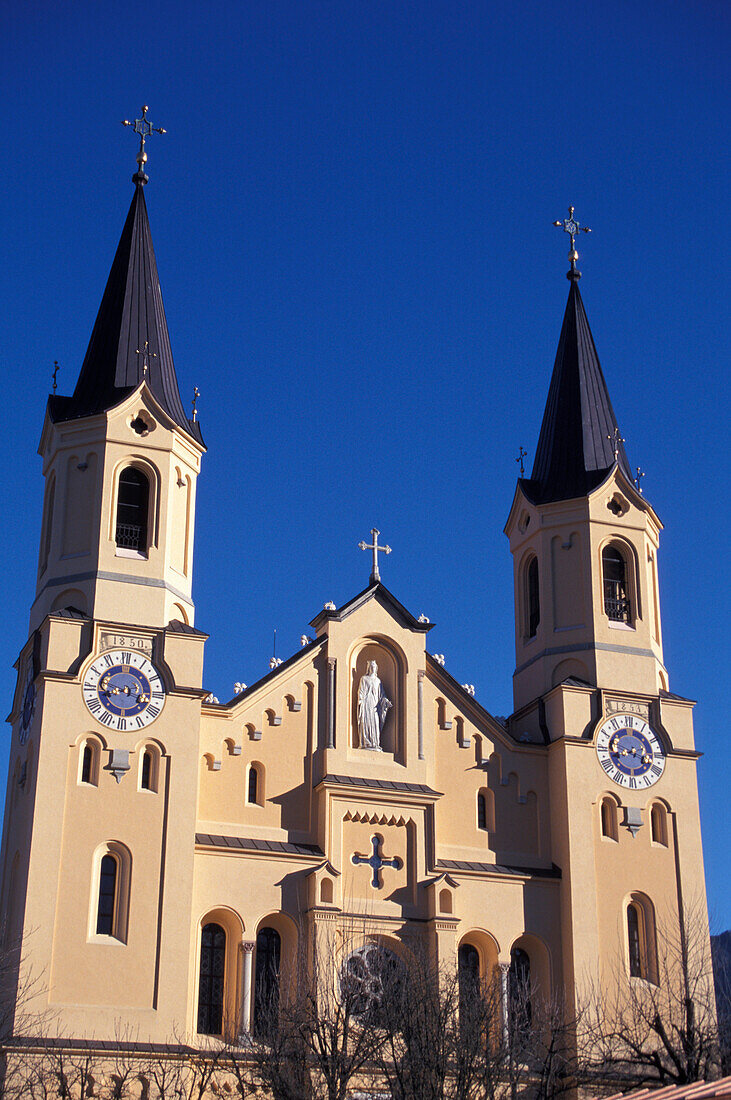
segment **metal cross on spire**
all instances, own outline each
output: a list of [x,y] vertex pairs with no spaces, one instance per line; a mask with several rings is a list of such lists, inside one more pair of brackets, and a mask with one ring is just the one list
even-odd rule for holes
[[516,463],[519,463],[520,469],[520,476],[523,477],[524,475],[524,459],[528,453],[521,445],[519,449],[519,456],[515,459]]
[[151,358],[158,358],[157,353],[150,351],[148,339],[146,339],[142,348],[135,349],[138,356],[142,354],[143,377],[146,377],[150,365],[148,360]]
[[368,544],[364,541],[359,542],[358,546],[362,550],[372,550],[373,554],[373,558],[372,569],[370,579],[370,584],[380,583],[380,576],[378,560],[378,553],[382,552],[389,555],[392,551],[390,546],[379,546],[378,541],[379,530],[374,528],[370,530],[373,540],[373,544]]
[[624,443],[625,439],[621,436],[619,428],[615,426],[613,433],[607,436],[607,438],[613,446],[614,461],[618,462],[619,451],[620,445]]
[[558,220],[553,223],[554,226],[561,228],[570,235],[570,248],[568,253],[568,257],[570,264],[570,269],[567,274],[567,278],[572,279],[579,279],[581,275],[576,266],[578,258],[578,253],[575,247],[575,239],[579,232],[590,233],[591,229],[581,225],[574,217],[574,205],[568,207],[569,218],[562,220]]
[[641,485],[641,480],[646,476],[644,471],[638,466],[636,468],[636,474],[633,480],[638,491],[642,495],[643,491]]
[[153,126],[146,116],[149,108],[146,104],[142,106],[142,117],[132,122],[126,119],[122,121],[121,125],[133,127],[134,132],[140,136],[140,147],[136,159],[138,166],[138,171],[132,178],[134,183],[139,183],[143,186],[148,182],[149,178],[143,170],[148,158],[145,149],[145,141],[152,133],[165,134],[166,129]]
[[194,388],[192,402],[192,418],[193,422],[197,422],[197,400],[200,395],[200,391],[195,385]]
[[54,395],[57,391],[57,376],[59,369],[59,365],[58,361],[54,361],[54,367],[52,379],[53,389]]

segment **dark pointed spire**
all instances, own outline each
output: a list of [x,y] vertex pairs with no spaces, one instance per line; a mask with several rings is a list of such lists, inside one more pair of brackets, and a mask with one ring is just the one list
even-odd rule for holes
[[103,296],[88,348],[72,398],[52,397],[48,401],[52,420],[63,420],[94,415],[113,407],[145,379],[155,398],[175,423],[197,440],[201,440],[200,427],[186,416],[181,401],[173,360],[143,189],[144,179],[135,178],[135,191]]
[[578,272],[569,272],[570,289],[531,478],[523,482],[527,494],[536,504],[584,496],[593,490],[606,476],[616,461],[631,483],[632,476],[578,286]]

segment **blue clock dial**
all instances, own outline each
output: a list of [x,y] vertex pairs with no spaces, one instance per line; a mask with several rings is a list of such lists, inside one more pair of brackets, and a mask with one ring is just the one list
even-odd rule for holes
[[150,682],[143,672],[124,665],[113,665],[100,679],[97,686],[97,696],[102,706],[112,714],[125,717],[133,717],[141,713],[151,701],[152,690]]
[[653,752],[648,740],[637,731],[627,729],[614,735],[609,741],[609,754],[612,761],[623,774],[634,776],[645,775],[649,770],[653,761]]
[[659,780],[663,773],[665,765],[665,754],[659,739],[647,722],[638,715],[619,713],[603,722],[596,733],[596,750],[599,763],[607,775],[617,784],[632,789],[646,789]]
[[86,672],[82,686],[83,698],[90,712],[100,724],[120,730],[142,729],[156,719],[162,710],[165,702],[165,691],[159,675],[150,661],[139,652],[115,650],[103,654],[95,659]]

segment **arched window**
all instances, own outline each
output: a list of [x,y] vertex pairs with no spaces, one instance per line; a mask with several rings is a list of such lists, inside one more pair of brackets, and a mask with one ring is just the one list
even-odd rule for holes
[[477,821],[478,829],[487,831],[487,812],[486,799],[484,793],[480,792],[477,796]]
[[79,749],[80,755],[79,760],[78,783],[94,786],[98,786],[99,780],[100,747],[95,739],[89,738],[82,742]]
[[609,620],[629,624],[631,620],[631,610],[627,580],[627,567],[625,559],[618,548],[610,545],[604,548],[602,552],[603,588],[604,598],[604,608]]
[[664,806],[659,803],[654,803],[651,810],[651,841],[662,846],[667,846],[668,842],[667,831],[667,812]]
[[460,944],[458,955],[459,1001],[460,1026],[465,1027],[469,1026],[471,1016],[479,1007],[480,967],[479,953],[473,944]]
[[258,933],[256,943],[255,988],[254,1033],[258,1036],[267,1036],[277,1024],[279,1011],[279,995],[281,952],[281,940],[279,934],[274,928],[264,927]]
[[258,770],[256,766],[252,764],[249,769],[247,797],[247,802],[251,804],[258,804]]
[[606,797],[601,801],[601,833],[603,837],[616,841],[618,837],[617,807],[615,802],[612,798]]
[[528,566],[526,579],[527,583],[528,637],[532,639],[536,634],[540,619],[539,577],[537,557],[532,557]]
[[81,781],[88,784],[92,784],[93,754],[92,746],[87,743],[84,747],[82,761]]
[[643,954],[641,943],[641,931],[643,927],[642,915],[637,904],[631,903],[627,909],[627,923],[629,958],[629,966],[630,976],[640,978],[644,977]]
[[53,518],[55,495],[55,477],[52,476],[48,486],[43,522],[43,531],[41,541],[40,573],[43,573],[47,565],[50,551],[53,528]]
[[118,867],[117,859],[112,855],[108,853],[101,858],[99,882],[96,930],[97,935],[106,935],[110,936],[115,935]]
[[134,467],[127,467],[120,473],[118,489],[116,531],[116,544],[118,548],[137,552],[143,554],[147,552],[148,542],[148,524],[149,482],[144,473]]
[[202,1034],[221,1035],[223,1028],[223,1018],[226,936],[224,929],[216,923],[208,923],[202,928],[200,962],[197,1032]]
[[154,763],[153,754],[151,750],[147,749],[143,754],[141,775],[140,781],[140,785],[143,790],[152,790],[153,773]]
[[508,999],[509,1015],[511,1026],[517,1031],[521,1031],[530,1026],[532,1019],[531,986],[530,971],[530,959],[526,951],[520,948],[514,948],[511,952],[511,961],[508,973]]
[[473,989],[478,986],[480,978],[480,966],[479,953],[474,945],[468,943],[460,945],[458,952],[458,969],[460,985],[460,991],[466,986]]

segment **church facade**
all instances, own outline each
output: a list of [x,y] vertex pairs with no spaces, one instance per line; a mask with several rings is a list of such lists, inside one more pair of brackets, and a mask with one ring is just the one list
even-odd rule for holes
[[513,715],[499,721],[429,653],[429,622],[415,616],[380,582],[376,530],[370,584],[341,607],[325,605],[299,651],[224,704],[202,688],[206,634],[196,626],[191,582],[197,481],[205,449],[198,421],[187,417],[180,400],[149,226],[141,162],[130,207],[75,392],[49,398],[40,445],[45,486],[37,587],[9,719],[12,737],[3,837],[0,912],[5,946],[24,941],[19,977],[43,975],[31,1008],[50,1012],[60,1035],[112,1039],[120,1028],[150,1042],[255,1033],[262,1000],[318,933],[340,931],[338,967],[373,943],[405,960],[416,941],[437,965],[500,975],[504,991],[516,972],[537,992],[563,991],[578,1000],[585,983],[621,970],[629,979],[654,980],[661,923],[678,920],[684,896],[705,899],[691,702],[671,693],[662,651],[658,558],[660,520],[634,483],[580,295],[574,253],[567,304],[532,476],[519,479],[505,529],[514,563],[516,660]]

